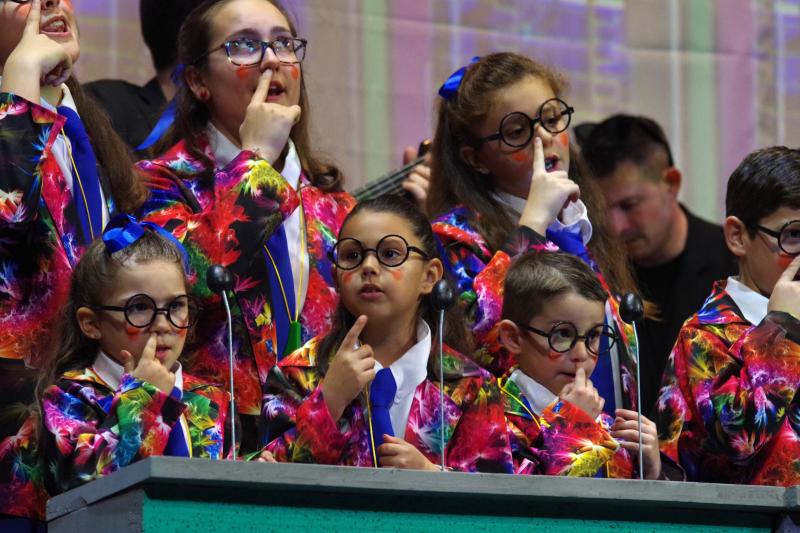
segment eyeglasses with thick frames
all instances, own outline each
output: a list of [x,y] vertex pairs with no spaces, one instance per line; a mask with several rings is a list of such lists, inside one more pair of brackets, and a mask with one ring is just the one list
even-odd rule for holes
[[249,66],[256,65],[262,62],[267,49],[271,49],[281,64],[297,64],[303,61],[307,45],[307,39],[283,36],[267,41],[250,38],[241,38],[227,41],[203,54],[194,61],[195,64],[212,53],[220,49],[224,49],[230,62],[237,66]]
[[513,112],[508,114],[501,120],[499,129],[496,133],[479,139],[480,143],[499,139],[509,146],[515,148],[524,147],[532,140],[536,126],[540,124],[545,130],[552,134],[557,134],[566,130],[571,122],[571,117],[575,109],[559,98],[553,98],[546,101],[540,106],[536,118],[531,118],[523,112]]
[[613,347],[616,341],[616,336],[613,329],[609,326],[604,324],[598,324],[592,327],[583,335],[579,334],[575,325],[570,322],[564,321],[556,323],[548,332],[546,332],[525,324],[517,324],[526,330],[541,336],[547,338],[549,346],[553,351],[564,354],[572,350],[578,341],[584,341],[587,349],[594,356],[604,355]]
[[130,325],[139,328],[148,328],[154,321],[159,313],[164,314],[171,325],[179,329],[187,329],[197,320],[197,306],[193,298],[187,295],[182,295],[175,298],[165,307],[158,307],[154,299],[145,294],[136,294],[128,299],[124,306],[114,306],[106,305],[95,307],[96,310],[123,312],[126,320]]
[[352,238],[347,238],[339,240],[329,255],[329,257],[336,267],[343,270],[353,270],[361,265],[369,252],[374,253],[379,263],[387,267],[398,267],[407,261],[412,251],[418,254],[427,261],[429,257],[426,252],[419,248],[408,244],[404,238],[398,235],[391,234],[383,237],[377,244],[375,248],[365,248],[359,240]]
[[778,231],[757,224],[751,225],[751,228],[762,232],[777,239],[779,247],[785,254],[795,256],[800,254],[800,220],[791,220],[782,225]]

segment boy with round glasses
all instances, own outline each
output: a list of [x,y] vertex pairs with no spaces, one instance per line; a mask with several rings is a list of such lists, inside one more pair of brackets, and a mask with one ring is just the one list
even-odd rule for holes
[[795,486],[800,481],[800,407],[795,397],[800,381],[800,284],[797,280],[800,257],[800,151],[783,147],[774,147],[751,152],[731,175],[727,189],[724,231],[727,246],[738,259],[740,275],[716,282],[703,307],[683,325],[667,365],[658,402],[661,450],[684,467],[688,480],[748,484]]
[[[617,409],[615,420],[602,411],[605,402],[590,380],[599,356],[606,354],[617,341],[615,330],[604,323],[606,293],[591,268],[576,256],[561,252],[549,253],[527,253],[515,260],[505,278],[502,320],[499,326],[500,341],[507,350],[516,355],[519,364],[499,380],[514,464],[514,473],[619,478],[632,478],[634,470],[633,457],[638,456],[638,427],[635,410]],[[642,434],[645,478],[656,479],[662,472],[655,424],[642,417]]]

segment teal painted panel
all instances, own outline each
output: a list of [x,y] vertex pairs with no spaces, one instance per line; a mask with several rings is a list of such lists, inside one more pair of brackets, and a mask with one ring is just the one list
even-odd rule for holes
[[505,517],[478,515],[439,515],[428,513],[395,513],[278,506],[277,507],[217,502],[203,503],[180,500],[164,500],[145,498],[143,514],[144,533],[270,532],[290,533],[339,532],[402,532],[435,531],[439,533],[463,533],[471,531],[491,532],[526,531],[530,532],[563,533],[582,531],[624,533],[641,532],[675,533],[680,532],[707,533],[749,532],[769,532],[769,528],[744,528],[690,524],[671,524],[648,522],[623,522],[541,517]]

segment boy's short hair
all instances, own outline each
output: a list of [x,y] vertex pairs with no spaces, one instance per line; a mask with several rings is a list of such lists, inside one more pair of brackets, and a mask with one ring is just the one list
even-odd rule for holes
[[784,206],[800,210],[800,150],[780,146],[776,146],[757,150],[749,154],[732,173],[728,182],[726,196],[726,215],[738,217],[748,228],[752,234],[760,220]]
[[155,69],[160,70],[170,67],[177,61],[177,39],[180,27],[188,15],[203,0],[140,0],[140,14],[141,30],[145,43],[150,51]]
[[502,317],[521,324],[526,324],[535,316],[542,312],[548,300],[561,294],[572,292],[592,301],[605,302],[608,296],[599,281],[595,272],[580,258],[564,252],[528,252],[517,258],[510,267],[505,278]]
[[[581,145],[581,153],[595,177],[601,179],[610,176],[622,162],[630,161],[638,167],[647,167],[651,162],[653,155],[662,150],[666,156],[668,166],[674,166],[671,150],[666,135],[658,123],[647,117],[622,114],[616,114],[588,128],[584,126]],[[661,175],[656,172],[650,172],[655,177]]]

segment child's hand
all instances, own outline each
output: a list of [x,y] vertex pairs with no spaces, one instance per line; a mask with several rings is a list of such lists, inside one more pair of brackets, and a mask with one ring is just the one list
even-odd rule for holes
[[403,439],[387,435],[383,435],[384,443],[378,447],[379,465],[386,468],[395,468],[437,471],[441,469],[432,463],[414,446]]
[[[645,479],[658,479],[661,472],[660,452],[656,424],[642,415],[642,426],[643,466]],[[637,412],[625,409],[615,409],[616,418],[610,429],[611,436],[619,441],[620,445],[631,452],[634,457],[638,457],[639,439],[638,431]]]
[[254,461],[259,462],[278,463],[274,456],[271,452],[267,450],[263,450],[257,457]]
[[569,178],[566,171],[546,172],[544,153],[540,137],[534,137],[534,151],[533,172],[528,197],[518,224],[527,226],[534,230],[541,235],[545,235],[546,229],[550,225],[569,202],[578,200],[580,196],[579,186]]
[[292,128],[298,121],[302,110],[298,105],[288,106],[266,102],[273,73],[272,69],[267,69],[261,76],[258,85],[246,110],[245,118],[241,125],[239,130],[242,148],[258,152],[263,159],[272,164],[278,160],[288,140]]
[[41,95],[40,86],[45,85],[58,86],[70,77],[72,66],[72,59],[63,47],[59,43],[40,33],[41,5],[41,0],[33,0],[20,41],[8,57],[3,70],[2,91],[16,94],[38,104]]
[[160,361],[155,358],[155,354],[157,345],[157,335],[151,334],[140,358],[137,364],[132,354],[126,350],[120,351],[120,358],[123,363],[125,372],[138,379],[152,384],[168,395],[171,394],[175,384],[175,374],[165,367]]
[[360,334],[367,322],[367,316],[361,315],[347,334],[332,361],[324,379],[322,386],[323,397],[334,421],[338,421],[347,405],[355,399],[364,388],[368,384],[376,377],[375,362],[372,349],[369,345],[362,345],[356,348]]
[[800,319],[800,281],[796,281],[795,277],[800,267],[800,255],[797,255],[780,276],[774,287],[768,303],[768,311],[780,311],[788,313],[796,319]]
[[[402,189],[411,195],[414,199],[416,206],[423,212],[425,212],[427,197],[431,178],[430,161],[430,154],[428,153],[422,163],[415,166],[401,184]],[[418,150],[412,147],[407,147],[403,154],[403,163],[406,165],[418,157]]]
[[564,387],[559,395],[560,398],[574,404],[579,407],[593,419],[596,419],[602,411],[605,401],[600,395],[590,380],[586,378],[585,370],[579,367],[576,372],[575,380]]

